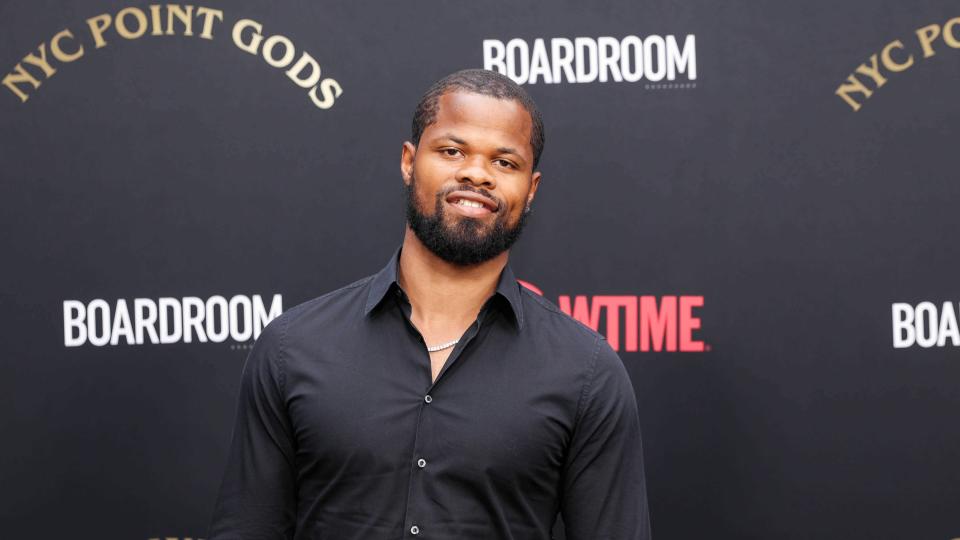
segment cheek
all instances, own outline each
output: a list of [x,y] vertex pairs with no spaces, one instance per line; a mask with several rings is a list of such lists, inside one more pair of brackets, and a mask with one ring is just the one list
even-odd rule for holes
[[417,192],[427,192],[436,187],[436,171],[430,166],[419,162],[415,164],[412,172],[416,187]]
[[512,189],[508,192],[504,192],[502,195],[510,205],[510,214],[523,212],[527,204],[527,199],[530,193],[529,185],[519,185]]
[[421,182],[419,176],[416,179],[417,181],[414,192],[415,199],[422,212],[430,215],[434,214],[434,212],[436,201],[436,194],[435,190],[432,190],[422,182]]
[[453,177],[453,171],[452,164],[440,159],[435,156],[421,156],[415,161],[414,166],[418,181],[422,177],[425,184],[432,185],[439,185],[448,179]]
[[[513,196],[509,199],[508,208],[507,212],[499,218],[509,226],[513,226],[517,224],[520,219],[525,208],[525,200],[520,193],[519,195]],[[505,193],[500,195],[505,198]]]

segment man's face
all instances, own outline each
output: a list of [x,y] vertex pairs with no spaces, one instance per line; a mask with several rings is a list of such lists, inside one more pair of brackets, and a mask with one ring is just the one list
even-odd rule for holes
[[521,233],[527,208],[533,201],[541,174],[532,170],[533,156],[530,140],[532,124],[529,114],[518,102],[454,90],[441,96],[436,121],[425,128],[417,148],[408,142],[404,144],[401,166],[407,193],[407,218],[411,228],[423,244],[440,258],[457,265],[472,265],[491,259],[509,248]]

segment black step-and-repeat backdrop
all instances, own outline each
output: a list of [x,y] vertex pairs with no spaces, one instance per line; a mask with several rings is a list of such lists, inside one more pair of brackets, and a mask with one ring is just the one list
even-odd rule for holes
[[643,424],[653,532],[658,539],[949,539],[960,536],[960,349],[957,227],[960,69],[960,5],[954,2],[718,2],[484,3],[417,0],[403,3],[209,1],[203,5],[101,0],[66,2],[37,1],[0,4],[0,236],[3,246],[0,375],[0,538],[202,539],[224,466],[242,364],[264,324],[288,308],[378,270],[401,239],[403,218],[399,158],[414,106],[427,85],[457,68],[478,67],[502,71],[527,88],[543,109],[547,133],[543,180],[529,228],[511,256],[519,278],[573,316],[606,335],[632,374]]

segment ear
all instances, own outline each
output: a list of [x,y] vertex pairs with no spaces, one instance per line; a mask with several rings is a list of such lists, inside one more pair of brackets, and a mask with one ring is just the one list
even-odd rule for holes
[[409,185],[411,181],[413,173],[413,167],[417,149],[411,141],[405,141],[402,146],[402,150],[400,166],[402,178],[405,184]]
[[532,174],[531,179],[531,185],[530,190],[527,197],[526,203],[526,207],[530,207],[535,197],[541,178],[541,174],[538,170]]

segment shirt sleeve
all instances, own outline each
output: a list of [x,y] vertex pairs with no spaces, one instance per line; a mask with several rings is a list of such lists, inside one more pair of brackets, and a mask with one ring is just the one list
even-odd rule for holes
[[248,356],[242,372],[236,418],[226,467],[211,522],[209,540],[259,540],[292,539],[294,535],[296,514],[295,451],[290,420],[287,413],[284,396],[284,374],[282,370],[282,318],[274,321],[266,327]]
[[638,410],[632,384],[621,360],[602,337],[598,339],[593,366],[582,394],[579,417],[573,435],[563,473],[561,511],[567,540],[650,540],[650,529]]

